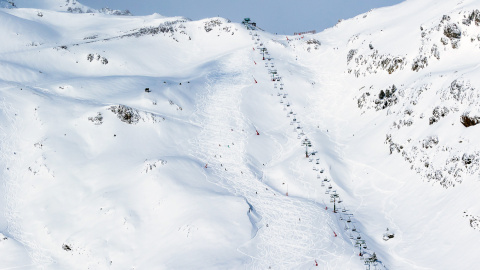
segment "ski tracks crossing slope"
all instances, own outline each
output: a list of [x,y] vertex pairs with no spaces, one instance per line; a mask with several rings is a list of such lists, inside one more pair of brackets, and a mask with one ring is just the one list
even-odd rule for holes
[[251,206],[250,211],[257,213],[261,219],[254,224],[258,229],[256,235],[247,243],[238,249],[252,260],[245,266],[250,269],[288,269],[302,267],[314,266],[315,260],[326,269],[334,269],[343,257],[337,254],[345,254],[347,246],[341,238],[334,238],[331,228],[333,222],[321,205],[301,198],[289,197],[281,194],[277,194],[261,181],[262,176],[255,173],[248,160],[246,149],[247,142],[251,136],[256,136],[249,125],[250,121],[242,113],[241,109],[242,93],[245,88],[252,84],[251,72],[248,67],[251,60],[247,49],[235,52],[223,59],[217,68],[209,74],[206,82],[207,94],[202,98],[197,111],[198,122],[201,122],[202,130],[193,144],[193,156],[207,164],[205,170],[210,170],[207,174],[207,180],[227,190],[233,194],[244,198]]

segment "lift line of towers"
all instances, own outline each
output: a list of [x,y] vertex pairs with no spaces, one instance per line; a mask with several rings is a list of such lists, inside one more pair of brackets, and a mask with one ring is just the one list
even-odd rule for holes
[[[275,65],[272,57],[270,57],[268,50],[261,41],[260,37],[258,33],[256,24],[249,19],[251,18],[245,18],[243,23],[250,32],[249,33],[254,41],[257,50],[261,55],[263,61],[265,61],[265,67],[268,68],[268,72],[271,76],[271,80],[274,84],[274,89],[279,89],[277,94],[280,98],[280,103],[284,105],[284,110],[290,109],[286,117],[293,117],[291,125],[297,124],[293,131],[298,133],[296,138],[301,140],[301,145],[305,147],[305,156],[311,163],[315,159],[311,157],[316,155],[317,151],[309,150],[313,147],[311,140],[307,138],[296,117],[296,115],[291,108],[291,104],[287,99],[288,94],[284,89],[284,84],[281,76],[279,76],[277,69],[274,69]],[[368,249],[365,239],[362,238],[360,233],[354,225],[353,214],[349,213],[347,209],[339,206],[343,201],[338,193],[333,188],[328,178],[324,178],[321,182],[321,187],[325,188],[325,194],[329,195],[330,201],[333,205],[333,212],[341,222],[345,225],[344,230],[350,234],[348,236],[353,245],[359,249],[358,255],[364,262],[366,269],[371,269],[372,265],[376,270],[378,266],[386,269],[385,265],[379,260],[374,252]],[[321,174],[325,171],[314,166],[313,170],[318,171],[317,179],[322,179]],[[394,238],[392,233],[387,232],[389,238]],[[317,158],[315,164],[319,165],[319,158]],[[336,232],[332,230],[336,238],[337,236]],[[328,210],[328,207],[325,203],[325,209]],[[315,265],[318,266],[318,264],[315,260]],[[287,41],[291,41],[287,36]],[[288,188],[286,194],[288,197]],[[258,83],[255,78],[255,83]],[[387,238],[384,235],[384,240]]]

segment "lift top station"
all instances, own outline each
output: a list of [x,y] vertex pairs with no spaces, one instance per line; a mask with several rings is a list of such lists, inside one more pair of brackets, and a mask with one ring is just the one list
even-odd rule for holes
[[248,28],[246,29],[252,30],[256,30],[256,23],[251,21],[251,19],[249,18],[244,18],[244,21],[243,19],[242,24],[243,24]]

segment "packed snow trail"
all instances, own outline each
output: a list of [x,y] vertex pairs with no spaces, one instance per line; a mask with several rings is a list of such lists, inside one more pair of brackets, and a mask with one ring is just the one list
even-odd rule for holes
[[[375,267],[387,268],[381,261],[377,260],[374,252],[367,248],[367,243],[362,237],[360,232],[354,226],[353,214],[347,213],[348,210],[344,208],[340,211],[340,203],[341,203],[339,195],[330,183],[328,189],[325,184],[325,181],[330,182],[330,180],[325,179],[321,186],[327,195],[327,200],[331,195],[330,202],[334,202],[333,195],[338,198],[337,207],[338,211],[335,212],[336,223],[339,227],[344,228],[345,233],[337,232],[346,239],[351,239],[346,241],[351,242],[354,247],[360,249],[356,252],[361,260],[365,260],[365,267],[370,268],[371,264]],[[313,129],[315,130],[320,127],[319,118],[315,117],[311,118],[312,114],[306,114],[307,122],[300,125],[300,121],[292,121],[290,125],[295,124],[299,126],[293,130],[301,129],[301,131],[298,135],[297,139],[305,140],[306,143],[310,144],[310,140],[306,138],[306,134],[316,133],[314,132],[311,127],[317,127]],[[297,181],[301,183],[308,188],[305,190],[315,190],[316,193],[316,189],[312,187],[311,182],[307,180],[306,176],[300,168],[300,162],[298,159],[290,168],[298,177]],[[282,81],[280,90],[283,92],[280,103],[287,104],[290,109],[290,114],[293,114],[295,118],[299,118],[298,114],[294,114],[288,96],[288,92],[283,90],[283,79],[271,80],[275,81],[274,88],[278,88],[276,81]],[[325,99],[324,95],[321,97],[317,93],[309,95],[309,107],[322,107],[317,104],[321,99]],[[333,150],[341,161],[341,152],[337,143],[333,143]],[[274,71],[278,78],[282,78],[281,74],[276,69]],[[262,50],[262,53],[268,54],[268,50],[265,46]],[[265,67],[274,67],[273,61],[270,65],[266,62]],[[257,37],[255,44],[258,44],[262,40],[255,34]],[[323,115],[326,113],[318,114],[318,108],[313,116]],[[306,153],[307,157],[309,157],[309,161],[312,162],[314,158],[308,156],[307,151]],[[313,170],[317,171],[319,170],[318,166],[314,165]],[[341,102],[334,102],[334,104],[340,104],[345,101],[341,99]],[[334,231],[335,237],[338,237],[332,226],[330,230]],[[309,192],[306,193],[307,197],[310,198]],[[311,85],[315,87],[315,81]],[[331,100],[327,96],[325,100]],[[318,158],[316,164],[320,163]],[[273,73],[270,69],[268,73]],[[311,150],[312,155],[315,150]],[[320,179],[320,174],[316,176]],[[279,91],[278,96],[282,95]],[[285,106],[283,110],[287,110]],[[339,125],[337,121],[335,125]],[[338,126],[334,126],[337,130]],[[305,134],[304,130],[308,131]],[[288,118],[290,115],[286,114]],[[315,199],[317,197],[315,193]],[[370,259],[374,257],[375,259]]]
[[[247,141],[253,136],[257,136],[253,127],[249,125],[250,121],[244,117],[240,108],[243,90],[253,83],[248,67],[251,62],[248,50],[235,52],[223,59],[217,69],[208,76],[207,83],[208,94],[204,98],[199,110],[198,120],[202,122],[203,129],[198,137],[194,147],[197,151],[192,154],[207,164],[207,180],[226,189],[235,195],[244,197],[251,206],[250,212],[256,213],[261,219],[253,226],[258,226],[258,231],[252,240],[238,249],[252,259],[248,268],[263,269],[288,269],[315,265],[313,261],[318,260],[320,266],[329,269],[338,268],[344,257],[340,256],[352,250],[343,239],[334,237],[330,227],[336,227],[326,211],[322,205],[300,198],[289,197],[273,192],[268,186],[261,182],[261,176],[255,173],[247,157],[246,148]],[[274,153],[273,156],[277,155],[282,153]]]

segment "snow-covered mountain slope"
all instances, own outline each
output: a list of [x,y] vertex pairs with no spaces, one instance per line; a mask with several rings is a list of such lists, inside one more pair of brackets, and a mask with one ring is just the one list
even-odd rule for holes
[[[119,17],[96,13],[80,14],[60,12],[40,0],[34,8],[1,9],[0,78],[0,180],[2,184],[0,227],[0,268],[49,269],[317,269],[362,269],[369,266],[381,269],[474,269],[477,263],[476,245],[480,240],[480,208],[475,199],[480,190],[478,154],[478,77],[480,5],[474,1],[408,1],[393,7],[378,9],[346,21],[317,35],[283,37],[248,28],[218,17],[193,22],[181,17],[166,18],[159,15]],[[395,237],[382,239],[387,226]]]
[[[84,5],[75,0],[0,0],[0,8],[30,8],[45,9],[53,11],[67,12],[76,13],[100,13],[112,15],[133,15],[127,10],[122,11],[120,10],[113,10],[107,7],[97,10]],[[42,16],[43,12],[37,11],[38,16]]]

